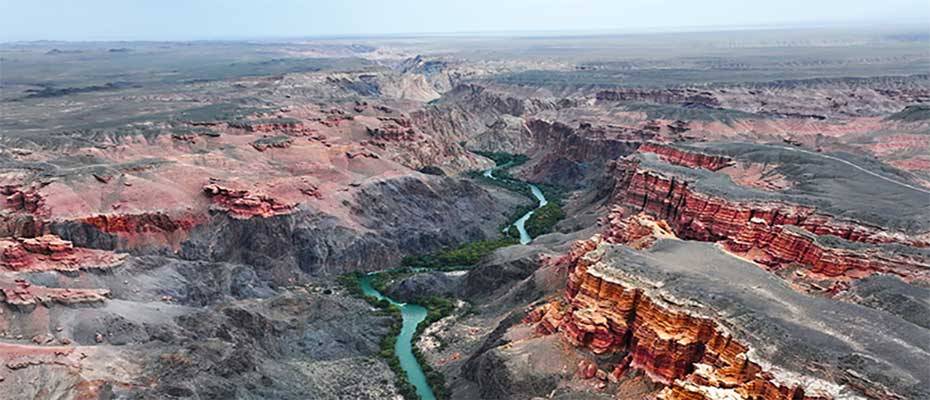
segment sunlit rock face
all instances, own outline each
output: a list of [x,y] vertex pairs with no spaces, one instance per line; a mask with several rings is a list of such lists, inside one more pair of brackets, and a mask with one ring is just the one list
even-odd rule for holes
[[[894,398],[895,393],[921,393],[920,384],[889,387],[880,381],[862,378],[862,371],[850,370],[840,372],[857,378],[836,380],[834,372],[807,374],[792,370],[819,362],[804,350],[787,350],[801,339],[781,336],[780,323],[763,322],[780,315],[767,304],[768,299],[757,299],[755,293],[733,294],[722,288],[746,285],[800,310],[814,324],[806,328],[830,332],[832,324],[861,312],[884,320],[888,318],[866,308],[800,294],[763,270],[741,261],[710,245],[663,239],[650,248],[635,250],[619,244],[609,244],[599,235],[575,245],[583,254],[566,255],[571,268],[563,298],[545,303],[528,313],[523,322],[533,325],[538,335],[558,334],[572,346],[586,349],[598,357],[594,369],[608,370],[614,383],[630,369],[641,371],[654,381],[664,386],[658,397],[665,399],[821,399],[856,398],[855,393],[861,391],[876,398]],[[856,331],[874,329],[868,336],[882,337],[898,328],[919,335],[905,340],[920,347],[930,345],[928,334],[908,324],[896,324],[897,328],[855,327]],[[851,350],[841,340],[824,344],[823,351],[831,357],[862,356],[880,348],[871,346]],[[893,370],[914,372],[915,358],[896,364]],[[752,330],[744,329],[744,318],[762,324]],[[784,360],[785,353],[800,352]],[[702,280],[707,284],[699,287],[692,286]],[[587,365],[579,371],[584,378]],[[864,365],[856,368],[874,368]]]

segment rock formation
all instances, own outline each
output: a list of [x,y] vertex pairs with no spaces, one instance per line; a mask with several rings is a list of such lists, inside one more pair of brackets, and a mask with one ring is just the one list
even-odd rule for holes
[[292,144],[294,140],[292,137],[284,135],[280,135],[276,136],[270,136],[262,138],[252,142],[251,145],[252,147],[261,152],[265,151],[271,148],[288,148]]
[[110,296],[110,291],[105,289],[81,289],[59,288],[50,288],[42,286],[34,285],[24,280],[15,280],[12,286],[8,286],[0,287],[0,291],[4,296],[4,302],[11,305],[18,306],[31,306],[39,304],[46,305],[57,303],[67,305],[83,303],[97,303],[105,301]]
[[671,146],[651,142],[647,142],[640,146],[637,151],[643,153],[653,153],[659,155],[663,160],[672,164],[684,166],[692,168],[702,168],[712,171],[716,171],[731,165],[734,162],[728,157],[717,155],[711,155],[693,151],[684,150]]
[[21,272],[54,270],[59,271],[75,271],[83,269],[104,269],[111,268],[121,263],[128,256],[124,254],[118,254],[108,251],[73,247],[71,242],[54,235],[44,235],[33,238],[0,239],[0,264],[10,270]]
[[6,197],[5,204],[7,209],[29,213],[38,213],[44,204],[44,200],[35,187],[31,187],[24,189],[18,185],[5,185],[0,188],[0,193]]
[[235,218],[246,219],[254,217],[268,217],[286,214],[293,212],[295,205],[283,203],[274,198],[264,194],[256,193],[243,189],[235,189],[223,186],[219,184],[208,184],[203,187],[204,192],[218,209],[226,211]]
[[[596,355],[617,355],[598,359],[619,361],[601,361],[594,365],[583,365],[580,369],[585,379],[597,375],[592,372],[602,368],[614,377],[621,377],[630,368],[642,371],[654,381],[665,385],[658,398],[666,399],[709,399],[732,398],[770,399],[840,399],[849,389],[822,379],[802,377],[788,373],[771,361],[760,358],[749,343],[740,339],[728,324],[721,324],[713,312],[693,299],[681,298],[663,289],[662,275],[671,278],[676,272],[656,272],[647,277],[634,274],[637,267],[627,268],[626,264],[646,263],[645,268],[668,261],[666,247],[659,251],[661,260],[641,259],[632,250],[611,256],[612,248],[601,236],[596,236],[579,248],[594,249],[570,261],[571,268],[563,299],[555,299],[531,311],[523,321],[536,326],[535,332],[543,335],[557,333],[574,346],[587,349]],[[869,392],[879,398],[896,398],[890,393],[878,394],[887,388]],[[845,371],[856,378],[857,371]],[[715,264],[710,270],[721,268]],[[600,379],[608,381],[607,374]]]

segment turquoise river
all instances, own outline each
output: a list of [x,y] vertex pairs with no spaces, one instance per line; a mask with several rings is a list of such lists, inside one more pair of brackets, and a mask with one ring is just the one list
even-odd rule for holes
[[[421,366],[413,353],[413,339],[417,326],[427,317],[427,310],[423,307],[416,304],[400,303],[384,295],[374,288],[371,282],[373,275],[378,273],[372,273],[360,279],[360,287],[364,294],[380,300],[386,300],[400,309],[402,316],[402,328],[395,342],[394,351],[409,382],[415,387],[417,395],[423,400],[435,400],[435,396],[429,385]],[[528,244],[533,240],[525,229],[525,223],[532,215],[535,210],[527,212],[512,224],[520,232],[520,244]],[[529,184],[532,193],[538,202],[538,207],[545,206],[548,202],[540,189],[534,185]],[[501,167],[497,167],[485,171],[484,175],[489,178],[496,179],[493,175],[493,171]]]

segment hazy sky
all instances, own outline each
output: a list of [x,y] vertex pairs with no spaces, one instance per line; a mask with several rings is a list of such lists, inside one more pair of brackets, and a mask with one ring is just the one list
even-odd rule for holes
[[310,36],[495,31],[615,30],[619,31],[664,30],[685,27],[836,24],[861,23],[889,25],[900,22],[930,24],[930,0],[775,0],[765,1],[743,0],[475,0],[465,1],[443,0],[276,0],[0,0],[0,41],[23,40],[157,40],[294,37]]

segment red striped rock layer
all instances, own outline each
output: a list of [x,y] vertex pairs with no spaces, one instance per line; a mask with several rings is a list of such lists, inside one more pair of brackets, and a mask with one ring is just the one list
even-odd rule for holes
[[706,169],[712,171],[716,171],[733,164],[733,160],[725,156],[705,154],[699,152],[683,150],[671,146],[648,142],[639,147],[638,152],[656,154],[663,160],[672,164],[694,168]]
[[875,273],[889,273],[898,275],[905,279],[912,278],[930,279],[930,264],[915,257],[887,254],[875,249],[861,249],[851,250],[828,247],[817,243],[816,238],[802,230],[781,226],[770,226],[762,219],[752,218],[748,228],[741,231],[738,237],[724,242],[724,246],[729,250],[761,264],[776,268],[783,264],[796,262],[807,266],[812,273],[832,277],[860,278]]
[[158,212],[153,213],[125,214],[100,214],[84,218],[79,221],[90,225],[103,232],[128,235],[150,233],[172,233],[182,231],[188,231],[201,222],[198,218],[191,215],[178,217]]
[[159,245],[168,247],[176,250],[194,227],[206,221],[206,216],[192,213],[180,214],[157,212],[144,212],[135,214],[99,214],[81,218],[71,221],[87,226],[100,232],[110,234],[115,240],[110,244],[96,244],[79,242],[76,237],[66,234],[71,228],[64,228],[61,235],[77,241],[79,245],[93,247],[120,249],[130,249],[145,246]]
[[16,238],[0,239],[0,265],[8,269],[20,272],[45,271],[51,270],[64,271],[74,271],[90,268],[100,269],[113,267],[121,263],[128,256],[107,251],[74,247],[71,242],[54,235],[44,235],[33,238]]
[[697,192],[692,189],[688,181],[666,176],[651,170],[637,169],[632,175],[621,200],[626,205],[649,213],[661,219],[666,219],[678,232],[679,236],[696,240],[713,241],[737,237],[742,230],[747,229],[752,218],[760,218],[770,225],[795,225],[817,235],[833,235],[850,241],[868,243],[891,243],[895,242],[926,247],[927,243],[917,242],[900,234],[890,234],[877,228],[835,219],[818,213],[813,208],[779,203],[741,203]]
[[746,252],[754,248],[763,249],[750,257],[755,261],[772,266],[795,262],[806,266],[813,272],[832,277],[858,278],[877,272],[889,272],[908,278],[925,278],[930,270],[924,261],[902,256],[884,254],[876,250],[863,252],[832,248],[816,243],[815,238],[798,230],[787,229],[783,226],[795,226],[817,235],[833,235],[850,241],[875,244],[895,242],[923,248],[927,243],[906,237],[902,234],[889,234],[876,228],[838,220],[818,213],[813,208],[776,203],[741,203],[693,191],[687,181],[667,177],[650,170],[637,169],[632,173],[628,172],[619,179],[626,184],[626,189],[617,193],[622,204],[666,220],[678,236],[687,239],[706,241],[723,241],[727,248],[737,252]]
[[50,288],[32,284],[23,280],[16,280],[12,286],[0,287],[0,291],[3,295],[3,301],[8,304],[19,306],[28,306],[40,304],[47,305],[51,303],[70,304],[103,302],[110,296],[110,291],[105,289],[81,289],[59,288]]
[[558,317],[550,315],[562,310],[558,306],[546,305],[536,331],[542,332],[558,330],[564,339],[575,346],[589,349],[596,354],[628,353],[615,367],[610,375],[620,376],[627,367],[643,371],[654,381],[667,385],[660,395],[667,399],[713,399],[711,392],[728,391],[738,398],[773,400],[819,399],[827,397],[798,385],[779,382],[758,364],[749,360],[748,347],[732,337],[711,319],[694,315],[654,298],[643,289],[606,279],[590,268],[598,261],[593,257],[584,257],[577,260],[570,275],[565,295],[565,310]]
[[603,236],[606,241],[612,243],[621,243],[635,249],[641,249],[651,247],[656,240],[662,238],[675,238],[672,228],[663,220],[657,220],[649,214],[641,213],[624,217],[625,211],[622,207],[616,207],[607,215],[607,224]]
[[209,184],[203,187],[203,191],[211,200],[216,207],[228,211],[233,218],[246,219],[256,216],[261,217],[269,217],[277,215],[290,214],[294,209],[295,205],[281,202],[270,196],[258,193],[253,193],[248,190],[231,188],[215,184]]
[[31,213],[39,213],[44,205],[44,199],[38,192],[35,187],[23,188],[18,185],[5,185],[0,188],[0,192],[5,198],[5,208],[9,209],[13,211]]

